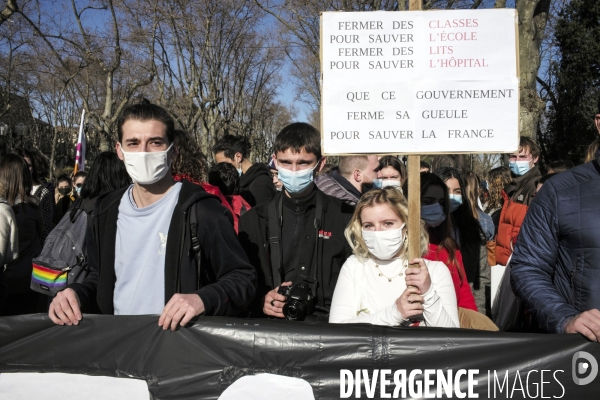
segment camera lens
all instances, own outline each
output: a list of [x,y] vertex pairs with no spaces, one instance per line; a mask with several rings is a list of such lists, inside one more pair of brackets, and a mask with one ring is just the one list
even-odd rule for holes
[[306,306],[305,302],[300,302],[291,300],[283,308],[283,312],[287,320],[291,320],[298,321],[303,321],[306,317]]

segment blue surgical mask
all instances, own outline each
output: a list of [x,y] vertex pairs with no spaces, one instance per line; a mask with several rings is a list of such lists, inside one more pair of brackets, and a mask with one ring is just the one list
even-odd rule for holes
[[319,164],[318,162],[315,167],[301,170],[297,171],[292,171],[278,166],[278,178],[282,183],[288,193],[297,193],[301,192],[308,187],[311,182],[313,182],[314,174],[313,175],[314,170]]
[[373,188],[376,189],[381,189],[383,188],[382,183],[383,182],[382,179],[374,179],[373,182]]
[[436,227],[440,225],[440,224],[446,220],[446,216],[442,207],[439,203],[436,203],[431,205],[425,205],[421,206],[421,219],[423,219],[428,227]]
[[83,187],[76,187],[75,190],[78,196],[80,196],[82,188]]
[[453,212],[460,207],[461,204],[462,206],[462,195],[453,194],[449,194],[450,206],[450,211]]
[[530,169],[530,164],[529,166],[530,161],[509,161],[509,167],[514,174],[520,176],[526,174]]

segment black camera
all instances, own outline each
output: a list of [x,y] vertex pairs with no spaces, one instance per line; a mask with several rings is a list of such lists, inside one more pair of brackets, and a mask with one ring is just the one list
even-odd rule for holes
[[300,321],[304,321],[306,317],[314,312],[316,299],[312,289],[307,283],[300,283],[293,286],[280,286],[278,292],[280,294],[286,296],[286,302],[283,308],[283,314],[287,320]]

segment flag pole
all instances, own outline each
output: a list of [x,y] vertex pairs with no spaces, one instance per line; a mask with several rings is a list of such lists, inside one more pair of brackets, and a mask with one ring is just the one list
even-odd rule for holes
[[83,109],[79,129],[78,139],[76,147],[76,151],[75,164],[73,174],[74,176],[79,170],[83,171],[85,168],[85,148],[86,144],[85,137],[84,127],[85,109]]

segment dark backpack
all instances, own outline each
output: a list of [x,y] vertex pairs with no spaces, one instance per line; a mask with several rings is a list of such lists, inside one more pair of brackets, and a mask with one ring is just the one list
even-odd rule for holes
[[51,296],[66,288],[69,284],[82,282],[88,274],[87,262],[84,251],[88,215],[85,210],[81,208],[81,198],[73,206],[71,212],[65,214],[59,223],[50,233],[46,239],[41,254],[32,261],[33,267],[30,289]]

